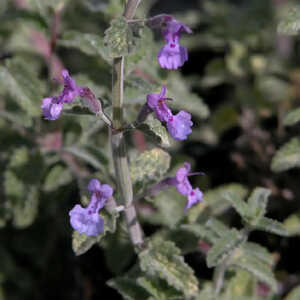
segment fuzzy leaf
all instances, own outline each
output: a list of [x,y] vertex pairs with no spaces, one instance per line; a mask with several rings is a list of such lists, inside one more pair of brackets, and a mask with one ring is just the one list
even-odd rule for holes
[[59,187],[64,185],[68,183],[72,180],[72,176],[69,169],[64,167],[60,165],[56,165],[49,171],[45,179],[44,186],[44,190],[48,192],[53,191]]
[[213,246],[208,253],[207,258],[207,264],[209,268],[215,266],[216,266],[222,262],[232,254],[234,250],[241,246],[245,241],[244,237],[235,229],[232,229],[226,233],[219,239],[216,242]]
[[223,196],[225,200],[227,200],[233,207],[242,218],[247,218],[249,213],[247,204],[239,195],[232,192],[225,192]]
[[207,241],[212,244],[216,242],[217,242],[218,238],[216,234],[215,233],[204,226],[200,224],[194,223],[196,224],[185,224],[181,225],[181,228],[193,234],[198,238],[203,239]]
[[142,270],[151,276],[157,276],[162,279],[167,281],[169,285],[175,288],[175,289],[184,293],[185,297],[189,298],[196,295],[198,292],[198,282],[196,278],[192,269],[185,263],[183,258],[180,254],[180,250],[176,247],[174,243],[157,239],[148,242],[148,247],[139,254],[140,264]]
[[[10,213],[14,226],[18,228],[24,228],[30,226],[33,222],[37,214],[38,206],[38,186],[41,175],[43,171],[43,162],[40,157],[39,153],[30,153],[28,149],[22,146],[11,154],[10,161],[4,175],[4,188],[6,196],[6,208]],[[35,171],[33,174],[32,170],[33,168]]]
[[261,246],[261,245],[251,242],[246,242],[242,249],[243,253],[244,253],[251,256],[252,255],[263,262],[264,263],[270,266],[272,266],[274,262],[273,256],[272,256],[266,248]]
[[175,228],[184,216],[184,209],[186,200],[185,197],[178,193],[175,188],[170,189],[165,191],[160,193],[153,198],[147,199],[150,203],[151,202],[156,209],[155,213],[154,213],[149,216],[149,214],[143,216],[150,224],[164,225],[171,228]]
[[298,286],[294,288],[284,299],[285,300],[296,300],[300,299],[300,286]]
[[266,208],[268,200],[268,198],[271,193],[271,191],[267,189],[263,188],[256,188],[251,194],[249,198],[248,199],[249,212],[251,217],[257,220],[264,216],[266,212]]
[[284,125],[289,126],[291,126],[297,124],[300,120],[300,108],[296,108],[298,109],[295,109],[289,112],[285,117],[283,123],[284,121]]
[[143,123],[138,126],[137,129],[141,130],[146,135],[150,138],[153,143],[166,147],[170,146],[170,143],[168,134],[166,129],[161,123],[159,120],[149,117],[148,118],[144,123]]
[[170,164],[171,159],[170,155],[166,152],[159,148],[155,148],[149,151],[145,151],[138,156],[130,165],[130,169],[131,177],[133,182],[146,181],[154,180],[157,181],[168,171]]
[[256,258],[255,256],[247,255],[244,253],[241,255],[236,257],[235,261],[234,259],[233,265],[241,268],[249,272],[254,275],[257,279],[266,283],[267,284],[275,291],[277,290],[277,283],[275,278],[271,269],[268,265],[263,263],[261,260]]
[[272,162],[271,167],[272,171],[277,172],[285,171],[295,167],[299,167],[300,165],[300,139],[298,138],[293,138],[279,149],[276,153],[272,160]]
[[122,295],[124,299],[129,300],[135,300],[148,299],[149,295],[145,289],[137,284],[136,280],[126,277],[119,277],[112,279],[107,282],[108,286],[109,286],[115,289]]
[[34,221],[36,217],[38,210],[39,199],[38,198],[38,192],[37,187],[33,186],[31,187],[27,187],[27,191],[24,197],[23,201],[19,201],[14,205],[12,210],[13,214],[13,225],[17,228],[25,228],[31,225]]
[[98,56],[102,57],[105,61],[109,60],[108,54],[106,51],[106,49],[103,44],[103,39],[99,36],[95,34],[78,32],[79,31],[66,31],[65,33],[64,31],[62,38],[58,41],[59,45],[70,48],[74,48],[78,49],[84,53],[88,55],[94,56]]
[[157,278],[149,277],[141,277],[137,279],[139,286],[141,286],[155,298],[153,299],[166,300],[177,300],[182,299],[182,295],[177,291],[173,288],[169,286],[166,282]]
[[121,18],[116,18],[112,20],[109,28],[105,31],[104,44],[111,58],[121,57],[122,56],[126,56],[134,53],[139,46],[142,33],[142,28],[144,27],[137,23],[128,24],[124,17],[119,17]]
[[256,291],[255,287],[256,285],[256,281],[250,273],[246,271],[242,270],[238,270],[233,278],[230,280],[229,287],[226,292],[226,296],[231,296],[226,298],[232,300],[251,299],[255,299]]
[[269,218],[263,217],[256,223],[254,225],[255,228],[261,230],[269,232],[282,236],[288,236],[289,234],[287,230],[285,228],[283,224],[275,220]]
[[202,119],[208,118],[210,112],[208,106],[204,103],[203,99],[198,96],[190,91],[188,86],[184,79],[177,74],[173,74],[170,79],[170,83],[167,90],[170,97],[174,98],[174,101],[170,105],[173,109],[173,107],[179,110],[184,110]]
[[228,234],[229,228],[225,224],[220,221],[216,220],[218,219],[211,218],[206,222],[205,227],[209,228],[212,231],[219,237],[223,237],[227,232]]
[[292,35],[296,35],[299,33],[300,29],[300,6],[295,4],[292,4],[292,5],[283,17],[278,26],[277,31],[282,34]]
[[99,158],[86,147],[85,148],[81,147],[77,147],[73,146],[75,147],[69,147],[62,149],[65,151],[72,154],[77,157],[81,159],[92,166],[97,170],[100,170],[104,172],[104,168],[101,161],[99,161]]
[[300,235],[300,214],[298,213],[299,214],[294,214],[290,215],[287,219],[284,220],[284,226],[289,233],[289,235]]
[[75,231],[74,230],[72,237],[72,246],[74,253],[78,256],[83,254],[86,252],[95,244],[101,239],[103,235],[95,236],[88,236],[84,234],[80,234],[79,232]]
[[[116,274],[120,274],[126,268],[130,265],[134,256],[134,250],[132,245],[129,239],[127,228],[125,222],[120,221],[122,222],[118,222],[116,230],[114,234],[107,235],[104,240],[102,240],[100,244],[105,247],[105,261],[110,271]],[[122,260],[118,259],[122,256]]]
[[42,82],[38,79],[36,74],[29,69],[25,62],[18,58],[8,61],[5,67],[0,65],[0,90],[4,91],[10,95],[13,101],[23,109],[28,115],[32,117],[36,117],[41,115],[41,111],[40,107],[42,99],[44,88]]

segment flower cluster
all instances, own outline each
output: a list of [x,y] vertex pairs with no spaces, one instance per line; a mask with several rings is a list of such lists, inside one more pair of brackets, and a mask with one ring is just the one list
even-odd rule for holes
[[104,225],[104,220],[99,214],[99,210],[104,206],[106,201],[112,197],[113,191],[112,186],[105,184],[101,184],[98,179],[93,179],[89,182],[88,189],[91,194],[90,204],[85,208],[78,204],[69,212],[71,226],[80,233],[83,233],[89,236],[94,236],[98,235],[103,231]]
[[71,103],[74,99],[75,97],[80,96],[82,89],[82,87],[76,85],[75,81],[69,76],[69,72],[65,69],[62,71],[62,75],[64,80],[64,88],[58,97],[52,97],[44,98],[41,107],[45,119],[50,120],[57,120],[60,115],[62,111],[65,102],[66,103]]
[[159,51],[158,55],[158,59],[159,63],[162,68],[171,69],[176,69],[182,66],[188,59],[188,53],[186,48],[179,44],[180,37],[182,30],[189,34],[192,33],[191,29],[187,26],[179,22],[174,18],[170,16],[164,16],[165,24],[166,25],[162,33],[167,44]]
[[183,111],[179,111],[176,115],[173,115],[170,109],[166,103],[167,98],[165,98],[166,92],[166,88],[167,87],[163,86],[160,93],[152,93],[147,95],[147,103],[148,107],[154,111],[158,119],[162,122],[166,122],[168,131],[173,138],[178,140],[182,140],[186,139],[188,135],[192,132],[191,127],[194,124],[191,120],[191,115],[187,112]]
[[185,211],[186,211],[190,208],[197,203],[202,201],[203,195],[199,188],[197,188],[193,189],[191,184],[189,181],[188,177],[194,175],[200,175],[203,173],[190,173],[191,165],[187,162],[185,162],[183,168],[179,168],[176,173],[176,176],[168,179],[168,184],[175,186],[178,192],[183,195],[187,197],[187,205],[186,203]]

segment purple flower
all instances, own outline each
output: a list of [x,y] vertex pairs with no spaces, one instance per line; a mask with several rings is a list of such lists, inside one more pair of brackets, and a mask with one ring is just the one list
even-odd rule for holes
[[171,69],[176,69],[182,66],[188,60],[188,56],[187,49],[177,43],[170,42],[162,48],[158,54],[158,59],[159,63],[162,68]]
[[192,132],[191,127],[194,124],[191,120],[191,114],[188,113],[184,111],[180,111],[179,113],[170,117],[167,123],[167,128],[170,134],[174,139],[181,140],[185,140],[190,133]]
[[167,122],[172,115],[171,111],[165,102],[166,100],[165,96],[166,94],[166,86],[162,86],[162,88],[160,94],[154,93],[148,94],[147,97],[147,105],[156,113],[156,117],[161,121],[163,121]]
[[201,192],[199,188],[195,188],[190,191],[188,195],[188,200],[186,205],[185,210],[186,211],[191,208],[191,207],[197,203],[202,201],[203,197],[203,193]]
[[80,233],[83,233],[89,236],[94,236],[98,235],[103,231],[104,227],[104,220],[99,214],[99,210],[104,206],[106,201],[111,197],[113,193],[113,189],[109,185],[105,184],[101,185],[101,184],[97,179],[93,179],[89,182],[88,189],[91,194],[91,199],[89,205],[85,208],[78,204],[69,212],[71,226]]
[[75,81],[69,76],[69,73],[66,69],[62,70],[62,75],[64,79],[64,88],[59,97],[62,102],[67,103],[71,103],[75,97],[80,95],[80,92],[82,88],[76,85]]
[[158,54],[158,59],[159,63],[162,68],[172,69],[176,69],[180,67],[188,60],[188,56],[187,49],[179,44],[180,37],[182,30],[189,34],[192,33],[191,29],[187,26],[179,22],[173,17],[166,20],[166,26],[162,33],[167,43],[166,45],[162,47]]
[[76,85],[74,80],[69,76],[69,72],[67,70],[63,70],[62,75],[64,79],[64,88],[63,90],[58,97],[52,97],[44,98],[41,107],[45,119],[50,120],[57,120],[60,115],[63,108],[64,103],[68,103],[72,102],[75,97],[80,95],[82,88]]
[[41,107],[42,111],[43,109],[43,114],[46,120],[56,120],[59,116],[63,108],[63,103],[60,103],[58,98],[57,97],[54,97],[50,98],[44,98]]
[[191,168],[189,163],[185,162],[183,168],[179,168],[176,173],[176,176],[168,180],[168,184],[175,186],[178,192],[183,195],[187,197],[187,203],[185,208],[185,212],[186,211],[190,208],[197,203],[202,201],[203,193],[199,190],[201,189],[197,188],[193,189],[192,186],[189,181],[188,176],[196,175],[200,175],[202,173],[190,173]]

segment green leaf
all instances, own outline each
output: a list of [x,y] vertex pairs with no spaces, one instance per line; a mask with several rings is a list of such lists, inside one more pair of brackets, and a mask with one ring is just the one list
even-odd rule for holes
[[196,300],[224,300],[222,299],[217,299],[215,295],[215,291],[212,285],[212,284],[206,282],[198,294],[196,298]]
[[59,187],[64,185],[68,183],[72,180],[72,174],[71,174],[69,169],[64,167],[60,165],[56,165],[49,171],[45,179],[44,186],[43,184],[44,190],[48,192],[53,191]]
[[296,300],[300,299],[300,286],[298,286],[294,288],[284,299],[285,300]]
[[30,10],[34,10],[39,12],[42,15],[47,15],[48,11],[49,7],[50,8],[53,10],[55,10],[66,5],[69,0],[30,0],[25,3],[29,6]]
[[183,258],[180,254],[180,250],[176,247],[174,243],[157,239],[149,241],[146,249],[139,253],[140,265],[141,269],[145,272],[150,276],[156,276],[162,279],[167,281],[169,285],[180,291],[188,298],[195,296],[198,292],[198,282],[196,278],[192,269],[185,263]]
[[[101,241],[101,246],[104,246],[105,250],[105,262],[108,266],[109,270],[115,274],[119,274],[130,265],[135,254],[134,249],[129,239],[128,231],[125,222],[119,221],[116,230],[114,234],[107,235],[103,241]],[[118,259],[122,256],[122,260]]]
[[296,108],[298,109],[295,109],[289,112],[285,117],[283,123],[284,121],[284,125],[289,126],[297,124],[300,120],[300,108]]
[[10,112],[2,110],[0,112],[0,117],[11,122],[12,124],[27,128],[32,126],[32,119],[25,113],[20,111],[16,112]]
[[184,224],[179,227],[189,232],[194,234],[197,238],[206,240],[207,241],[212,244],[218,241],[218,236],[212,231],[204,226],[200,224],[195,223],[193,224]]
[[143,26],[137,23],[128,24],[124,17],[119,17],[121,18],[116,18],[112,20],[109,28],[105,31],[104,44],[111,58],[121,57],[122,56],[126,56],[134,53],[140,45],[141,38]]
[[279,149],[276,153],[272,160],[272,162],[271,167],[272,171],[277,172],[285,171],[295,167],[299,167],[300,165],[300,139],[298,138],[293,138]]
[[296,214],[291,214],[288,218],[284,220],[284,226],[289,233],[290,237],[292,235],[300,235],[300,214],[298,213],[294,213]]
[[153,143],[160,145],[163,147],[167,147],[170,146],[170,143],[168,134],[166,129],[161,123],[161,122],[156,119],[152,118],[154,117],[149,116],[146,121],[138,126],[137,129],[142,131],[146,135],[150,138]]
[[12,216],[13,220],[13,225],[17,228],[25,228],[31,225],[34,221],[36,217],[38,210],[39,199],[38,198],[38,192],[37,187],[33,186],[29,187],[28,187],[25,195],[22,196],[24,197],[23,201],[18,201],[14,206],[12,210],[13,214]]
[[176,227],[180,221],[184,218],[184,210],[186,201],[185,197],[181,195],[177,192],[175,188],[171,188],[173,189],[166,190],[160,193],[153,198],[147,199],[155,208],[155,212],[152,214],[147,213],[142,217],[145,219],[151,224],[162,225],[172,228]]
[[68,147],[63,149],[63,151],[70,153],[77,157],[81,159],[92,166],[97,170],[99,170],[105,172],[104,169],[103,162],[99,160],[99,156],[98,158],[92,151],[90,151],[88,147],[77,147],[73,146],[75,147]]
[[277,103],[283,100],[287,97],[289,90],[289,83],[286,81],[282,79],[275,76],[265,75],[266,76],[262,76],[258,77],[257,81],[257,85],[259,90],[262,94],[264,98],[268,101],[272,103]]
[[236,229],[232,229],[226,233],[220,238],[216,241],[212,248],[209,251],[207,257],[207,264],[209,268],[216,266],[223,262],[238,248],[245,242],[245,239]]
[[111,287],[115,289],[122,295],[124,299],[129,300],[137,300],[148,299],[149,295],[146,290],[139,285],[136,281],[137,280],[126,277],[118,277],[108,281],[107,284]]
[[268,265],[263,263],[260,259],[256,258],[255,256],[247,255],[244,253],[241,255],[236,257],[234,261],[233,260],[233,265],[238,267],[247,271],[257,278],[257,279],[266,283],[267,284],[275,291],[277,290],[277,283],[275,278],[271,269]]
[[269,218],[263,217],[256,223],[252,225],[257,229],[272,233],[282,236],[288,236],[289,234],[287,230],[285,228],[283,224],[275,220]]
[[74,231],[72,237],[72,246],[74,253],[78,256],[83,254],[86,252],[95,244],[102,238],[102,235],[98,236],[88,236],[84,234],[82,234],[78,233],[80,232]]
[[131,177],[133,182],[146,181],[150,181],[152,180],[159,181],[162,177],[168,170],[170,166],[171,157],[168,153],[163,150],[159,148],[155,148],[149,151],[145,151],[138,156],[134,161],[130,163],[130,171]]
[[246,188],[242,185],[235,183],[231,183],[229,184],[222,185],[214,189],[208,191],[204,193],[203,202],[199,205],[196,206],[191,209],[188,215],[188,219],[190,223],[193,223],[202,216],[206,217],[208,214],[214,216],[220,215],[230,207],[230,203],[228,201],[224,201],[224,195],[228,193],[236,195],[239,199],[244,199],[248,192]]
[[228,233],[229,229],[229,227],[225,225],[225,224],[220,221],[216,220],[218,219],[211,218],[206,222],[205,227],[209,228],[212,231],[219,237],[223,237],[224,235]]
[[36,117],[41,115],[41,111],[40,107],[43,96],[44,90],[44,86],[42,82],[38,79],[38,75],[29,69],[25,61],[20,58],[16,58],[8,61],[5,67],[0,65],[0,90],[4,91],[9,94],[12,100],[18,105],[31,117]]
[[59,45],[66,47],[73,48],[75,48],[79,50],[88,55],[95,56],[99,56],[103,58],[104,60],[109,61],[109,57],[105,47],[104,48],[103,40],[101,37],[95,34],[78,32],[79,31],[66,31],[65,33],[64,31],[62,38],[58,41]]
[[253,191],[248,199],[249,212],[251,217],[257,220],[264,216],[266,212],[266,207],[268,202],[268,198],[271,193],[271,191],[265,188],[262,188],[258,187]]
[[208,106],[204,102],[202,98],[195,94],[190,91],[186,81],[181,77],[177,74],[174,73],[170,78],[167,90],[167,95],[175,100],[169,105],[173,108],[180,110],[184,110],[202,119],[206,119],[209,115],[209,111]]
[[[22,146],[11,154],[10,161],[4,174],[4,188],[6,196],[6,200],[5,207],[9,212],[15,227],[20,228],[24,228],[30,226],[33,222],[37,214],[38,208],[38,187],[42,171],[43,173],[43,162],[40,157],[39,153],[30,153],[28,149]],[[35,169],[35,173],[31,171]]]
[[228,201],[242,218],[246,218],[247,219],[249,213],[247,204],[240,196],[240,195],[230,191],[225,193],[224,192],[223,198]]
[[237,271],[234,277],[230,280],[229,289],[231,293],[230,298],[227,299],[233,300],[237,300],[244,299],[243,297],[250,297],[245,299],[255,299],[256,293],[256,282],[253,278],[249,272],[242,270],[237,270]]
[[261,246],[261,245],[251,242],[246,242],[242,249],[243,253],[244,253],[251,256],[252,255],[263,262],[264,263],[270,266],[272,266],[274,263],[274,259],[273,257],[266,248]]
[[169,300],[182,299],[182,295],[177,291],[173,288],[169,286],[166,282],[157,278],[149,277],[139,277],[137,281],[139,285],[143,287],[150,294],[155,298],[153,299],[165,300]]
[[291,8],[290,6],[286,12],[285,10],[285,14],[279,24],[277,29],[278,33],[290,35],[296,35],[299,33],[300,29],[300,6],[293,3]]

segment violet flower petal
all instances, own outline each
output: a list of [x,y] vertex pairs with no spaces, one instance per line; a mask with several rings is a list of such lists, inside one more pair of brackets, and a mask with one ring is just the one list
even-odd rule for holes
[[79,232],[79,233],[88,235],[89,236],[96,236],[98,235],[103,231],[104,227],[104,219],[99,216],[98,212],[93,213],[89,213],[89,208],[82,208],[80,204],[79,206],[78,204],[69,212],[70,218],[70,222],[73,228]]
[[193,123],[191,120],[191,114],[188,113],[184,111],[180,111],[177,115],[172,116],[168,121],[167,124],[167,128],[170,134],[174,139],[179,140],[185,140],[190,133],[192,133],[191,125],[192,127]]
[[165,97],[166,93],[166,87],[162,86],[161,92],[159,94],[155,93],[148,94],[147,97],[147,105],[155,112],[156,116],[159,120],[163,122],[163,121],[167,122],[167,121],[172,115],[170,108],[167,106]]
[[158,59],[159,63],[162,68],[170,69],[177,69],[183,65],[188,59],[188,53],[186,48],[176,43],[171,42],[164,46],[162,48],[158,54]]

